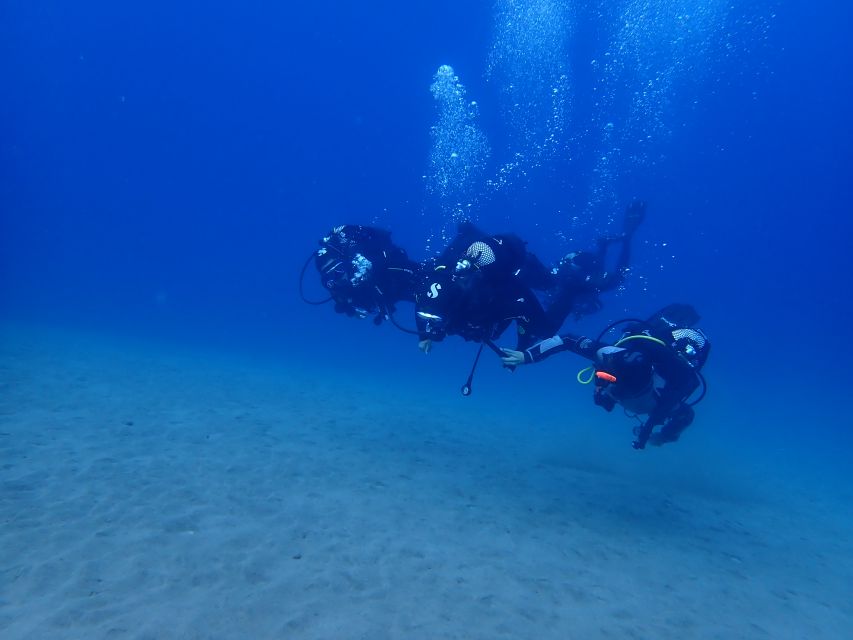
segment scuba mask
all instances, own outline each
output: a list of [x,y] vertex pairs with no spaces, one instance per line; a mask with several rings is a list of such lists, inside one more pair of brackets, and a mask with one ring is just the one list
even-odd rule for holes
[[461,277],[470,273],[472,269],[472,265],[470,261],[466,258],[458,261],[455,266],[453,278]]
[[345,262],[343,259],[330,255],[326,249],[320,249],[317,254],[316,265],[321,277],[322,283],[325,288],[331,291],[341,290],[350,284]]
[[685,359],[692,368],[697,370],[701,368],[707,358],[709,346],[707,338],[701,330],[689,328],[676,329],[671,332],[674,341],[672,345],[675,350]]

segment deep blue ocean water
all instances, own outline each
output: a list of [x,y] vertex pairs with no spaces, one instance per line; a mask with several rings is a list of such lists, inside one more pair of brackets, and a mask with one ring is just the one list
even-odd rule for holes
[[[849,4],[757,1],[489,2],[367,3],[53,2],[6,1],[0,8],[0,299],[4,323],[68,328],[224,351],[237,351],[351,377],[384,379],[393,370],[408,394],[425,384],[432,398],[443,390],[454,407],[475,348],[450,338],[426,362],[410,336],[303,304],[296,289],[301,265],[333,225],[356,222],[387,227],[415,259],[433,254],[462,210],[490,231],[517,231],[546,263],[612,229],[631,197],[648,201],[648,218],[637,235],[631,276],[621,291],[604,295],[605,309],[567,330],[590,333],[625,315],[647,315],[672,300],[694,303],[715,346],[706,371],[710,392],[679,446],[696,458],[699,441],[737,458],[776,451],[775,460],[813,474],[831,469],[849,486],[851,432],[847,398],[853,381],[850,312],[853,114]],[[508,412],[562,392],[581,363],[564,355],[565,361],[508,376],[491,357],[483,361],[472,404],[517,394]],[[463,145],[478,167],[436,188],[439,143]],[[444,110],[431,88],[440,65],[449,65],[465,92],[463,113]],[[479,136],[454,139],[454,125]],[[321,293],[310,271],[308,292]]]

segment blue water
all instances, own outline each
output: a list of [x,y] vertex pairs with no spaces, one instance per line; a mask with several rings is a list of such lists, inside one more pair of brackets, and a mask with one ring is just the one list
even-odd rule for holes
[[[382,225],[418,260],[436,252],[456,220],[469,215],[490,231],[517,231],[546,263],[612,229],[631,197],[648,201],[648,218],[636,237],[632,274],[621,291],[606,294],[604,310],[567,330],[589,333],[624,315],[645,315],[674,300],[694,303],[715,346],[706,371],[710,390],[695,423],[669,455],[700,459],[706,445],[721,464],[764,455],[773,472],[849,483],[851,434],[846,399],[853,378],[850,315],[853,90],[849,3],[774,2],[661,0],[384,3],[110,3],[7,2],[0,9],[0,301],[5,324],[78,330],[217,351],[233,351],[379,381],[393,371],[406,393],[446,394],[451,411],[473,354],[472,346],[451,338],[426,362],[410,337],[301,303],[297,290],[298,271],[320,237],[338,223]],[[511,412],[562,393],[580,363],[565,355],[566,362],[508,376],[492,359],[484,361],[473,402],[485,408],[511,396]],[[474,127],[477,143],[466,147],[473,168],[436,187],[437,147],[453,138],[453,126]],[[450,65],[465,94],[463,114],[447,115],[431,89],[440,65]],[[619,418],[601,413],[600,420],[618,430]],[[573,390],[569,400],[588,402]],[[566,437],[557,427],[546,436]]]

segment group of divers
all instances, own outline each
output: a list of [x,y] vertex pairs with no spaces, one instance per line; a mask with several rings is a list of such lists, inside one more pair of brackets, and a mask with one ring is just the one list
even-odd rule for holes
[[[550,269],[526,248],[526,243],[514,233],[487,234],[469,222],[460,223],[455,237],[439,256],[420,263],[411,260],[404,249],[392,243],[390,231],[362,225],[339,225],[320,241],[320,248],[306,261],[300,276],[300,294],[308,304],[334,303],[335,312],[358,318],[373,316],[376,325],[387,319],[404,332],[418,334],[419,348],[427,354],[434,344],[453,334],[481,344],[462,394],[470,394],[473,375],[484,345],[494,351],[508,368],[538,362],[558,352],[571,351],[592,363],[576,376],[581,383],[594,385],[594,403],[609,412],[618,404],[636,421],[632,446],[637,449],[674,442],[694,419],[693,407],[704,397],[706,385],[701,372],[710,351],[710,341],[696,325],[700,316],[688,304],[671,304],[646,319],[627,318],[608,325],[596,338],[558,333],[569,314],[578,317],[601,309],[600,293],[620,287],[628,273],[632,236],[645,218],[645,203],[635,200],[626,208],[622,234],[598,239],[596,250],[570,252]],[[312,258],[328,296],[322,300],[307,299],[301,285]],[[396,304],[407,301],[415,305],[416,330],[406,328],[395,319]],[[494,343],[514,321],[517,334],[516,349],[500,348]],[[621,336],[611,345],[603,337],[622,326]],[[605,268],[613,246],[619,246],[614,268]],[[540,291],[546,305],[534,293]]]

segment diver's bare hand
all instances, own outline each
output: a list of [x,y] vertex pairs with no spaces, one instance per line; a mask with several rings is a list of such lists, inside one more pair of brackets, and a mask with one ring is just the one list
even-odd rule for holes
[[425,354],[429,354],[431,350],[432,346],[432,341],[429,339],[425,339],[418,342],[418,348]]
[[523,352],[501,347],[501,350],[505,355],[500,358],[505,366],[515,366],[525,364],[525,358]]

